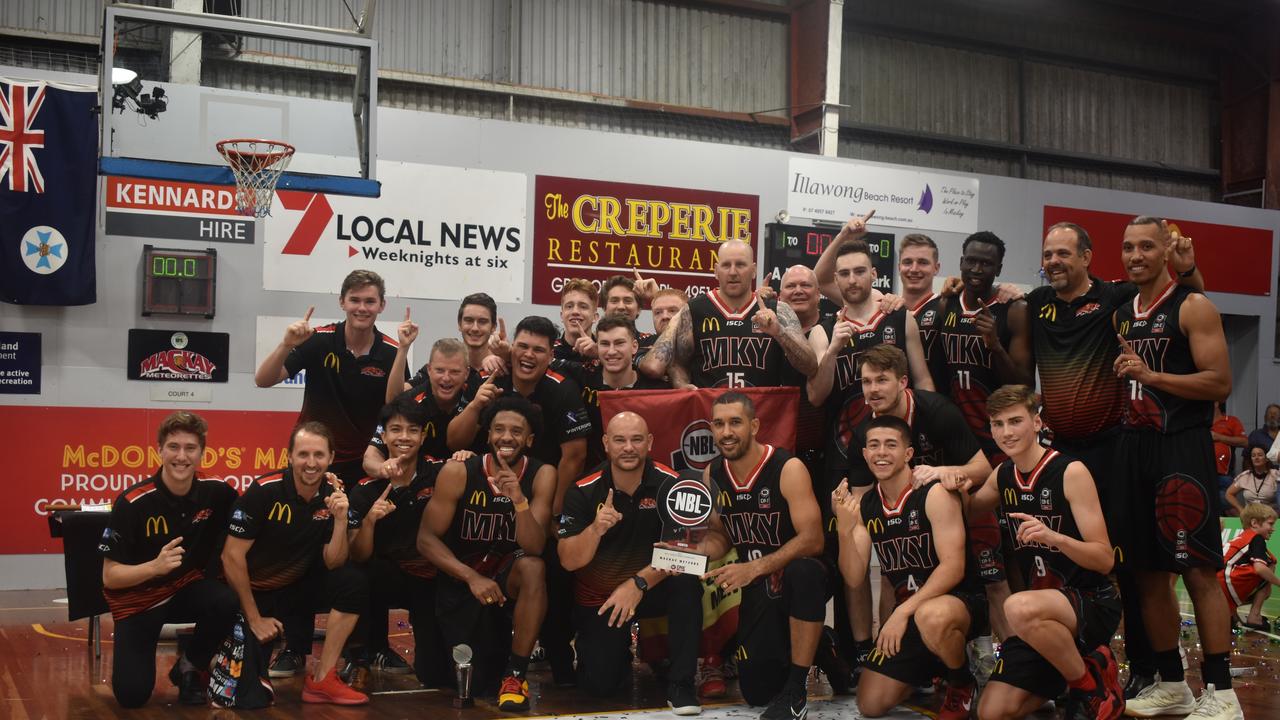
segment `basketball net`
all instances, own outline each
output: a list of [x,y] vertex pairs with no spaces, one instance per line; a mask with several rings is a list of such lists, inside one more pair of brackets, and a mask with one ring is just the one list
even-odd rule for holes
[[269,215],[277,182],[287,167],[295,151],[293,146],[285,142],[256,139],[231,139],[218,142],[216,146],[218,151],[226,161],[232,172],[236,183],[236,209],[240,214],[261,218]]

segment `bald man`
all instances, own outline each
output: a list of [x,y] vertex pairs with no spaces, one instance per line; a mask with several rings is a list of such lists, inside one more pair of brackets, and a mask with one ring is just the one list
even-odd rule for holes
[[667,371],[674,387],[720,387],[778,386],[784,384],[784,370],[789,365],[806,377],[817,370],[817,354],[804,335],[802,326],[793,309],[785,302],[760,299],[752,288],[757,274],[753,248],[743,240],[731,240],[721,244],[715,268],[718,287],[691,300],[668,326],[641,363],[641,371],[650,377],[661,378]]
[[668,704],[677,715],[691,715],[701,712],[693,684],[702,623],[701,588],[696,575],[668,575],[649,566],[654,544],[661,539],[658,490],[663,483],[678,476],[674,470],[648,458],[653,439],[643,418],[629,411],[614,416],[605,429],[603,443],[608,462],[567,489],[559,531],[559,557],[564,568],[574,573],[573,621],[578,637],[578,686],[594,696],[609,696],[621,691],[631,674],[630,660],[631,624],[638,617],[667,616],[671,665],[668,677]]

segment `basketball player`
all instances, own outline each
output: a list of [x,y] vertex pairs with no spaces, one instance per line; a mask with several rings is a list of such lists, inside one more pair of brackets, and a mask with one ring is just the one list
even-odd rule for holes
[[[1137,717],[1190,713],[1197,717],[1242,718],[1229,671],[1230,631],[1228,606],[1215,575],[1222,565],[1215,461],[1210,433],[1214,402],[1226,399],[1231,389],[1231,374],[1221,317],[1207,297],[1175,283],[1167,267],[1173,240],[1164,220],[1143,215],[1130,221],[1122,242],[1122,259],[1130,279],[1138,288],[1138,295],[1115,311],[1114,320],[1123,349],[1112,367],[1127,387],[1124,424],[1119,453],[1127,496],[1125,514],[1130,530],[1145,622],[1161,681],[1127,703],[1126,713]],[[1181,575],[1193,604],[1204,655],[1201,669],[1206,688],[1197,701],[1184,680],[1178,647],[1180,619],[1172,575]]]
[[505,607],[510,599],[513,633],[498,695],[498,708],[505,711],[521,711],[529,709],[527,667],[547,606],[544,563],[540,557],[546,545],[557,471],[528,454],[541,427],[540,410],[523,397],[510,396],[497,399],[484,413],[488,450],[463,462],[448,462],[438,476],[433,496],[423,515],[417,542],[418,551],[445,575],[437,580],[436,608],[442,634],[449,648],[465,643],[475,651],[475,679],[486,687],[498,663],[493,648],[505,644],[493,628],[492,608]]
[[[432,458],[442,462],[450,456],[447,440],[447,432],[450,422],[466,408],[465,391],[468,368],[466,364],[466,346],[456,339],[446,338],[437,341],[432,347],[429,360],[422,370],[426,378],[425,387],[419,386],[391,399],[389,403],[397,402],[401,398],[408,398],[422,409],[423,452]],[[363,468],[368,477],[384,479],[405,469],[399,466],[399,460],[390,456],[383,438],[385,428],[380,424],[369,441],[363,459]]]
[[720,246],[715,273],[719,287],[691,300],[688,306],[680,311],[641,362],[640,370],[650,377],[659,378],[669,372],[673,387],[724,387],[779,386],[783,381],[783,371],[787,364],[808,377],[816,369],[816,355],[806,340],[794,312],[785,302],[761,301],[752,289],[757,270],[752,247],[742,240],[730,240]]
[[116,626],[112,670],[112,692],[122,708],[142,707],[150,697],[155,685],[156,647],[163,624],[195,621],[195,631],[186,649],[169,672],[169,679],[178,687],[180,704],[201,706],[207,702],[206,682],[201,678],[218,646],[231,630],[238,605],[233,592],[208,574],[236,497],[236,490],[220,480],[201,480],[196,477],[206,443],[207,425],[201,417],[181,410],[167,416],[156,433],[161,467],[152,477],[123,491],[112,506],[110,519],[98,549],[103,556],[103,591]]
[[[345,685],[337,674],[336,665],[343,647],[368,603],[367,583],[358,570],[346,564],[349,552],[347,532],[349,502],[339,478],[327,470],[334,455],[332,439],[326,426],[315,421],[296,427],[288,442],[289,467],[257,478],[234,505],[221,558],[227,581],[239,598],[241,610],[255,638],[264,646],[286,630],[280,619],[313,615],[318,606],[328,609],[325,641],[313,671],[306,678],[302,695],[303,703],[367,704],[368,696]],[[312,638],[306,637],[304,647],[290,646],[295,652],[309,648]]]
[[912,428],[902,418],[881,414],[866,425],[866,441],[862,452],[875,477],[876,492],[861,494],[851,492],[844,481],[832,494],[839,527],[839,560],[846,583],[866,584],[871,550],[874,544],[882,573],[891,585],[898,605],[883,625],[861,676],[857,693],[858,709],[867,717],[882,717],[907,698],[916,686],[930,682],[935,676],[945,677],[947,689],[938,717],[942,720],[969,718],[976,687],[965,653],[967,639],[985,625],[986,602],[972,568],[966,573],[964,517],[959,497],[934,478],[917,487],[908,464],[912,456]]
[[[379,420],[381,447],[390,452],[390,459],[379,465],[384,475],[362,479],[351,492],[348,516],[348,539],[352,561],[360,564],[369,580],[371,605],[357,629],[372,667],[394,675],[416,671],[418,680],[427,687],[449,686],[452,671],[435,616],[435,568],[417,552],[416,543],[421,516],[434,491],[435,480],[444,462],[424,449],[427,439],[440,445],[444,434],[427,438],[433,404],[420,402],[414,395],[404,394],[383,408]],[[388,613],[391,608],[408,608],[414,639],[415,669],[389,647]],[[462,345],[456,339],[438,341]]]
[[914,316],[920,331],[922,348],[936,392],[946,393],[948,389],[948,378],[945,365],[945,356],[938,344],[937,330],[940,320],[938,309],[943,297],[933,291],[934,278],[938,275],[940,268],[937,244],[927,235],[913,233],[903,236],[899,243],[898,253],[899,257],[898,266],[902,297],[909,311]]
[[685,291],[675,288],[664,288],[655,293],[651,302],[651,309],[655,331],[655,339],[660,336],[682,308],[688,305],[688,297]]
[[346,315],[346,320],[312,329],[308,322],[315,307],[310,308],[304,317],[287,328],[281,342],[263,361],[254,375],[258,387],[271,387],[295,375],[302,370],[307,370],[307,381],[298,423],[316,421],[324,423],[335,436],[335,458],[330,470],[345,482],[353,484],[363,476],[362,461],[364,451],[387,393],[387,382],[397,383],[407,379],[407,372],[393,378],[390,374],[398,342],[378,331],[374,324],[385,307],[385,284],[380,276],[369,270],[355,270],[347,275],[341,287],[339,305]]
[[[659,288],[655,280],[643,278],[638,269],[634,269],[634,279],[623,275],[614,275],[605,280],[601,287],[600,298],[604,305],[604,313],[606,317],[612,315],[628,319],[638,328],[639,317],[644,304],[650,301]],[[655,333],[642,332],[637,329],[637,341],[640,354],[646,352],[658,338]]]
[[555,358],[587,363],[595,360],[596,349],[593,337],[593,328],[598,316],[599,295],[595,285],[589,281],[581,279],[573,279],[566,281],[561,292],[560,314],[563,326],[563,333],[554,339],[553,352]]
[[553,360],[552,369],[570,377],[582,388],[582,397],[590,422],[590,432],[587,438],[584,468],[595,469],[605,461],[603,438],[603,426],[600,410],[598,392],[620,390],[669,389],[669,384],[639,374],[633,367],[633,360],[638,349],[637,333],[631,320],[620,314],[606,316],[597,324],[596,335],[598,362],[587,365],[569,360]]
[[577,634],[579,686],[594,696],[614,695],[631,675],[631,624],[638,617],[666,617],[670,665],[667,675],[667,700],[676,715],[692,715],[701,712],[693,686],[702,625],[702,590],[697,576],[685,574],[672,575],[649,567],[654,544],[662,539],[662,520],[658,510],[660,485],[678,476],[674,470],[650,459],[652,437],[643,418],[629,411],[613,416],[603,438],[609,461],[570,487],[559,527],[561,563],[574,574],[574,624]]
[[1106,576],[1115,561],[1093,480],[1084,464],[1039,444],[1041,425],[1036,394],[1026,385],[1009,385],[998,389],[987,399],[994,441],[1008,458],[979,485],[971,501],[971,513],[998,509],[1009,524],[1013,554],[1028,587],[1008,598],[1004,607],[1014,635],[1004,639],[1001,658],[981,697],[978,716],[991,719],[1024,718],[1069,688],[1068,720],[1120,717],[1125,705],[1109,643],[1120,619],[1121,607],[1117,593]]
[[[1099,495],[1108,523],[1109,537],[1118,548],[1116,578],[1120,586],[1125,617],[1136,620],[1125,624],[1125,649],[1130,662],[1130,676],[1125,688],[1126,699],[1134,697],[1139,690],[1154,683],[1155,668],[1143,623],[1135,621],[1142,615],[1126,542],[1126,520],[1122,503],[1112,500],[1111,486],[1125,394],[1112,367],[1119,351],[1111,321],[1114,310],[1131,301],[1137,289],[1133,284],[1102,281],[1089,273],[1092,251],[1088,232],[1078,224],[1063,222],[1050,227],[1042,245],[1042,272],[1049,285],[1033,289],[1027,296],[1033,358],[1042,393],[1042,419],[1053,434],[1053,447],[1082,461],[1099,484]],[[1174,234],[1171,260],[1178,282],[1201,290],[1204,284],[1196,267],[1191,239]]]
[[732,546],[741,560],[710,571],[704,578],[719,584],[723,593],[743,589],[739,612],[737,660],[742,697],[751,705],[768,705],[761,720],[799,720],[807,715],[806,682],[820,640],[825,611],[825,567],[820,558],[823,547],[820,511],[803,464],[785,450],[756,441],[760,423],[751,400],[741,392],[727,391],[713,402],[712,428],[722,459],[706,467],[706,477],[710,485],[728,491],[728,500],[712,523],[730,544],[709,555],[713,560],[723,557]]

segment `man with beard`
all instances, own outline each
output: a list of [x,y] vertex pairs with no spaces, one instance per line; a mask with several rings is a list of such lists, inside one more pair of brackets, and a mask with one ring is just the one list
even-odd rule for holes
[[1083,464],[1068,456],[1041,446],[1038,398],[1028,385],[1012,385],[999,388],[987,400],[992,431],[1002,452],[1008,457],[983,483],[974,485],[971,512],[998,509],[1010,524],[1011,552],[1025,579],[1027,588],[1012,595],[1004,605],[1014,634],[1004,637],[1001,659],[980,700],[980,718],[1023,718],[1070,689],[1066,720],[1099,720],[1119,717],[1125,706],[1109,644],[1120,619],[1121,606],[1115,589],[1106,576],[1115,562],[1093,480]]
[[[346,565],[349,551],[346,528],[349,503],[339,478],[327,470],[333,457],[332,438],[326,426],[315,421],[298,425],[288,441],[289,467],[257,478],[234,505],[221,558],[228,583],[239,597],[241,609],[255,639],[264,646],[286,631],[279,618],[314,614],[318,604],[329,609],[325,640],[313,671],[305,679],[302,700],[307,703],[366,704],[369,697],[345,685],[337,676],[336,665],[344,645],[368,603],[367,585],[358,570]],[[309,634],[303,642],[290,637],[287,649],[305,655],[312,642]]]
[[[406,393],[384,407],[379,419],[380,445],[391,457],[378,468],[386,474],[363,479],[352,491],[348,519],[350,558],[362,567],[370,583],[370,608],[357,631],[372,667],[391,674],[404,674],[416,670],[418,680],[425,686],[447,686],[452,672],[435,617],[435,568],[417,552],[416,543],[421,516],[433,493],[435,482],[444,460],[430,454],[424,447],[432,404],[419,402],[415,396]],[[388,616],[390,608],[407,608],[413,630],[415,669],[389,647]],[[432,440],[442,445],[443,432]],[[459,345],[457,340],[440,340]],[[458,363],[463,355],[458,347]]]
[[1262,426],[1249,433],[1247,440],[1247,446],[1260,446],[1264,448],[1270,448],[1280,436],[1280,404],[1271,403],[1265,408]]
[[916,431],[902,418],[892,415],[880,415],[867,422],[862,454],[876,482],[875,493],[856,493],[843,481],[832,496],[839,525],[839,557],[843,575],[852,585],[867,583],[871,550],[874,545],[882,574],[891,586],[897,605],[881,627],[875,650],[870,653],[859,681],[857,701],[861,714],[880,718],[909,697],[914,688],[940,675],[946,682],[946,693],[937,717],[941,720],[968,719],[977,687],[965,655],[965,642],[985,627],[986,605],[975,574],[965,559],[965,528],[960,498],[935,478],[918,485],[909,465]]
[[576,483],[567,494],[559,530],[561,563],[574,574],[574,625],[577,633],[579,686],[592,695],[611,695],[620,690],[630,675],[631,622],[640,617],[666,617],[671,666],[667,674],[667,702],[677,715],[693,715],[701,711],[693,687],[702,621],[702,590],[696,576],[685,574],[672,575],[649,566],[654,544],[662,539],[659,487],[678,476],[674,470],[648,458],[653,439],[643,418],[631,412],[621,412],[612,418],[603,436],[608,462]]
[[[1063,222],[1050,226],[1042,246],[1042,272],[1050,284],[1034,289],[1027,295],[1028,317],[1034,362],[1042,393],[1042,419],[1053,434],[1053,447],[1082,461],[1099,485],[1098,489],[1111,540],[1119,549],[1115,571],[1127,617],[1135,620],[1124,624],[1125,645],[1131,668],[1124,695],[1129,699],[1155,682],[1155,669],[1143,623],[1136,621],[1142,615],[1126,540],[1124,509],[1112,490],[1117,446],[1126,390],[1117,379],[1113,366],[1119,350],[1111,317],[1118,308],[1132,301],[1138,289],[1131,282],[1106,282],[1089,274],[1093,248],[1087,230],[1073,223]],[[1172,232],[1171,260],[1177,282],[1203,290],[1203,280],[1196,267],[1191,239]]]
[[635,327],[629,319],[620,315],[608,315],[597,323],[596,338],[598,362],[587,365],[567,360],[554,360],[551,366],[553,370],[569,376],[581,386],[584,404],[591,423],[591,431],[587,438],[587,448],[584,469],[594,469],[605,460],[605,449],[602,443],[603,425],[600,413],[599,392],[619,390],[669,389],[669,384],[642,376],[634,369],[633,360],[638,349],[638,344]]
[[[1215,306],[1202,294],[1176,284],[1167,269],[1173,239],[1164,220],[1142,215],[1129,222],[1122,243],[1122,258],[1129,278],[1139,290],[1132,300],[1116,309],[1114,320],[1122,348],[1112,368],[1127,386],[1119,453],[1125,514],[1141,598],[1142,611],[1160,681],[1126,704],[1126,714],[1141,717],[1185,713],[1198,717],[1238,720],[1243,717],[1230,677],[1231,634],[1227,604],[1215,577],[1222,564],[1215,460],[1210,432],[1214,402],[1224,400],[1231,390],[1231,372],[1221,318]],[[1204,652],[1201,670],[1206,688],[1197,700],[1183,678],[1179,648],[1180,613],[1173,587],[1174,574],[1181,575],[1191,599]]]
[[488,450],[463,462],[449,462],[438,476],[433,497],[422,517],[417,543],[418,551],[443,574],[436,587],[437,618],[448,647],[466,643],[477,653],[473,659],[476,680],[487,688],[499,660],[493,649],[505,645],[492,610],[512,602],[510,650],[497,697],[500,711],[521,711],[529,709],[527,668],[539,628],[547,609],[544,562],[540,557],[547,543],[556,470],[528,454],[541,430],[541,413],[527,398],[513,396],[500,398],[486,408],[483,420]]
[[314,328],[308,324],[314,307],[310,308],[304,318],[287,327],[283,340],[263,361],[254,375],[258,387],[271,387],[307,369],[307,381],[298,423],[316,421],[324,423],[335,436],[335,457],[331,471],[346,482],[353,483],[363,476],[362,461],[365,447],[387,393],[387,385],[402,382],[408,374],[390,375],[398,343],[375,329],[376,318],[385,308],[385,284],[380,276],[369,270],[356,270],[348,274],[341,287],[339,305],[347,317],[343,322]]
[[[390,399],[389,404],[405,397],[423,409],[422,440],[423,453],[435,460],[443,461],[450,456],[447,440],[448,425],[468,406],[464,396],[467,381],[466,348],[459,340],[446,338],[437,341],[432,347],[429,360],[420,374],[425,376],[425,386],[418,386]],[[391,457],[383,438],[385,428],[380,424],[370,439],[363,458],[363,468],[368,477],[385,479],[403,470],[401,456]],[[410,344],[416,335],[416,331],[409,338]]]
[[816,368],[816,354],[805,338],[794,312],[785,302],[762,301],[752,289],[756,268],[752,246],[741,240],[729,240],[720,246],[715,272],[719,287],[693,299],[676,317],[641,362],[640,371],[656,379],[669,372],[674,387],[741,387],[782,385],[786,365],[807,376]]
[[675,288],[664,288],[655,293],[651,302],[651,309],[655,331],[655,341],[667,328],[671,322],[688,303],[688,297],[685,291]]
[[142,707],[155,689],[156,646],[164,623],[196,621],[191,641],[171,670],[168,677],[179,689],[179,701],[187,706],[207,703],[206,686],[202,676],[218,646],[231,630],[237,605],[234,593],[210,575],[216,573],[216,565],[211,568],[237,492],[221,480],[196,478],[206,442],[207,424],[199,416],[181,410],[166,417],[157,431],[160,467],[154,476],[123,491],[112,506],[110,520],[99,547],[103,557],[102,589],[116,627],[112,669],[112,692],[121,707]]
[[704,549],[713,560],[724,557],[732,546],[740,559],[708,572],[704,579],[717,583],[723,592],[743,591],[739,612],[737,659],[742,696],[750,705],[767,705],[761,720],[792,720],[807,715],[807,677],[820,641],[826,601],[826,569],[820,557],[823,549],[822,517],[803,463],[786,451],[757,441],[760,422],[751,399],[741,393],[729,390],[713,401],[711,425],[721,459],[710,464],[704,473],[709,485],[726,492],[728,501],[712,519],[713,531]]

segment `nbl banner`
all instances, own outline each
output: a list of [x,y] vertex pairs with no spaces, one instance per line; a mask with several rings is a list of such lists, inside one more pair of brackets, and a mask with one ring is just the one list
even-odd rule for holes
[[96,302],[95,239],[97,117],[93,110],[97,102],[96,87],[39,82],[21,82],[0,78],[0,300],[10,303],[40,305],[84,305]]
[[[712,402],[730,388],[704,388],[696,390],[636,390],[599,392],[599,399],[602,421],[605,426],[614,415],[623,411],[635,412],[645,419],[654,438],[651,457],[678,470],[687,468],[702,469],[719,457],[711,427]],[[756,407],[756,417],[761,420],[757,441],[792,450],[795,446],[796,420],[799,406],[798,387],[748,387],[732,389],[749,396]]]

